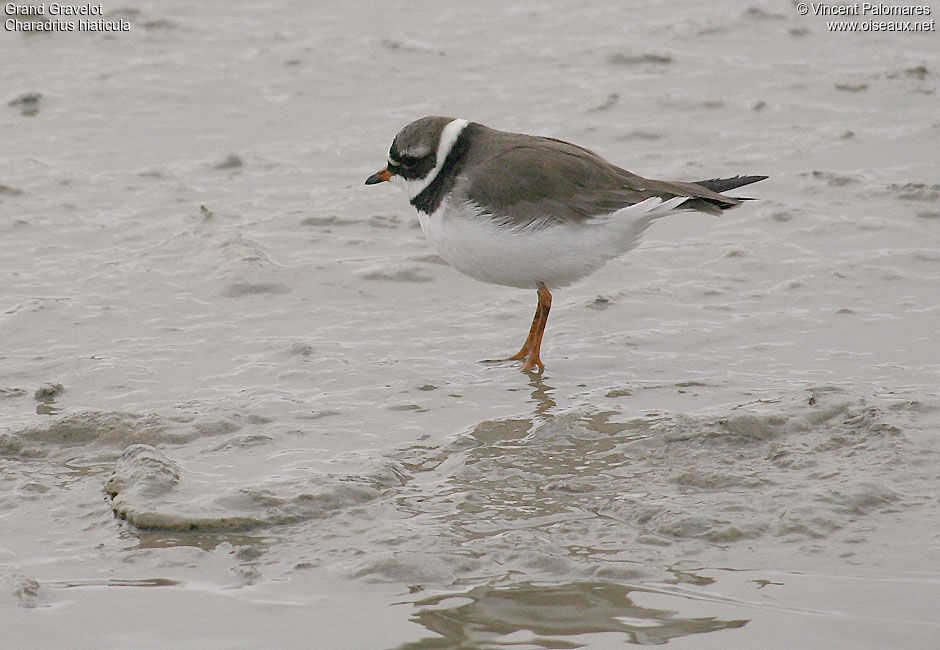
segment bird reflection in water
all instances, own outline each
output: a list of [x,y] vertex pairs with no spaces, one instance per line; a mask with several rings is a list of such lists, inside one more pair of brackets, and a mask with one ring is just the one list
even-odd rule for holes
[[[480,585],[462,593],[438,595],[413,603],[419,609],[411,619],[437,635],[399,646],[396,650],[469,647],[516,647],[522,644],[537,648],[577,648],[591,643],[587,635],[620,634],[625,642],[646,645],[661,645],[674,638],[742,627],[748,620],[722,620],[715,617],[683,618],[674,611],[646,607],[636,604],[631,596],[635,593],[662,593],[657,590],[611,583],[577,582],[557,585],[539,585],[526,583],[505,587]],[[447,601],[453,601],[453,606],[447,607]]]

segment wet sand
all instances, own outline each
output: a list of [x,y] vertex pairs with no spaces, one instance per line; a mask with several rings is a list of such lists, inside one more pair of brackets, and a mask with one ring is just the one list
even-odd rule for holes
[[[938,471],[940,275],[939,53],[936,33],[830,33],[823,18],[772,5],[555,4],[482,2],[446,11],[425,2],[382,5],[166,2],[104,7],[104,19],[129,21],[123,33],[0,33],[0,126],[5,133],[0,178],[0,598],[3,647],[615,648],[630,643],[695,648],[933,648],[940,644]],[[446,114],[576,142],[639,174],[681,180],[749,173],[771,176],[743,193],[760,199],[721,216],[679,215],[653,225],[639,247],[577,286],[556,292],[538,377],[478,361],[515,351],[529,326],[536,293],[480,284],[443,265],[423,239],[413,209],[391,187],[364,187],[400,126],[424,114]]]

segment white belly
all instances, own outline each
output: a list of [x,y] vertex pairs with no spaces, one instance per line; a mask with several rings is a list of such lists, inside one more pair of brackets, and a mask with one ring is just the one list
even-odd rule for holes
[[673,212],[672,206],[666,206],[657,200],[626,208],[584,224],[567,224],[559,222],[547,222],[524,228],[501,226],[492,217],[484,216],[465,203],[454,205],[446,199],[432,216],[419,212],[420,225],[430,244],[443,259],[462,273],[486,282],[522,288],[535,288],[541,281],[551,289],[567,285],[588,276],[608,261],[636,245],[640,235],[653,219]]

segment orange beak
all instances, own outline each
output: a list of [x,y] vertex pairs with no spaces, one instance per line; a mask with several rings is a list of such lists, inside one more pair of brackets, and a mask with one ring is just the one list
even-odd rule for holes
[[386,168],[374,174],[365,180],[365,184],[368,185],[376,184],[382,182],[388,181],[394,174]]

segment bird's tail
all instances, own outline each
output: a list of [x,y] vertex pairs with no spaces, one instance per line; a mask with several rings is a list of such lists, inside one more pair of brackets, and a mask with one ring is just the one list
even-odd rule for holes
[[678,196],[665,200],[659,197],[652,197],[638,203],[623,208],[611,215],[612,222],[616,224],[617,240],[615,247],[618,255],[636,246],[643,232],[655,221],[663,217],[683,211],[678,207],[689,199],[684,196]]

